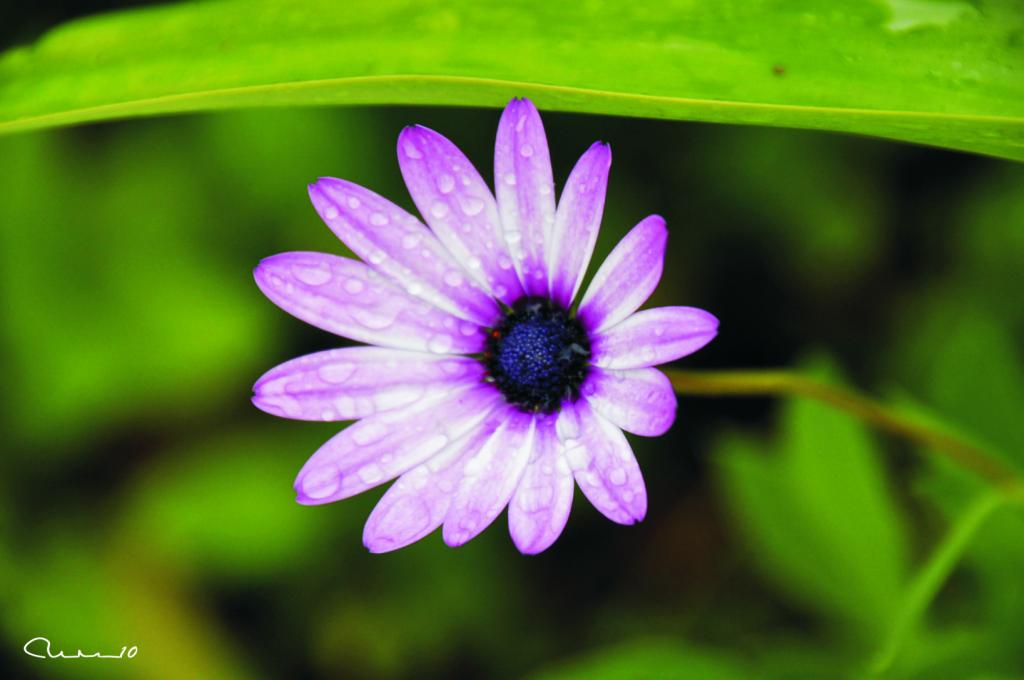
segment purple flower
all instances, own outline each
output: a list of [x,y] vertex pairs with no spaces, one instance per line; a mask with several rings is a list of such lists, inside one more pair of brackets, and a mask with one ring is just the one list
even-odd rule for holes
[[595,142],[577,162],[556,204],[547,142],[538,111],[528,99],[511,100],[499,123],[495,152],[495,194],[453,142],[422,125],[403,129],[397,144],[402,175],[427,225],[377,194],[342,179],[322,178],[308,188],[314,206],[327,225],[362,261],[314,252],[283,253],[263,260],[254,271],[258,286],[280,308],[324,330],[369,345],[329,350],[293,359],[267,372],[254,386],[256,407],[278,416],[308,420],[359,420],[326,442],[304,465],[294,484],[301,504],[338,501],[397,478],[368,518],[363,539],[369,551],[384,552],[406,546],[441,526],[445,543],[456,547],[475,537],[507,507],[511,537],[520,551],[533,555],[556,541],[567,520],[576,482],[595,508],[617,523],[631,524],[644,518],[648,501],[641,473],[623,430],[646,437],[664,434],[675,418],[676,397],[666,376],[652,367],[692,353],[715,337],[718,322],[710,313],[692,307],[666,307],[637,311],[654,290],[662,272],[667,233],[663,218],[652,215],[639,222],[618,244],[575,305],[598,234],[611,159],[609,145]]

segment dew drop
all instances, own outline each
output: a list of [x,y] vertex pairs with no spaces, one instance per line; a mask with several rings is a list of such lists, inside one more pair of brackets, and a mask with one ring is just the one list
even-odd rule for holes
[[428,349],[432,352],[440,354],[446,353],[451,349],[453,342],[451,336],[444,334],[437,334],[432,336],[428,342]]
[[351,196],[347,198],[347,203],[349,208],[354,210],[359,208],[361,204],[360,200],[356,196]]
[[516,174],[510,172],[505,174],[503,179],[505,183],[510,186],[515,186],[517,182]]
[[382,226],[388,224],[389,220],[387,216],[380,212],[373,212],[370,216],[370,223],[375,226]]
[[626,472],[620,468],[616,468],[611,470],[609,474],[609,479],[613,484],[618,485],[622,485],[627,481],[627,477]]
[[407,139],[403,141],[403,150],[406,156],[411,159],[418,159],[422,158],[422,154],[420,151],[410,140]]
[[422,284],[417,281],[412,281],[407,285],[406,290],[410,295],[417,296],[423,293],[424,288]]
[[332,204],[328,204],[324,209],[324,215],[325,219],[330,220],[337,219],[339,212],[336,206]]
[[360,446],[364,446],[380,440],[387,434],[387,428],[381,423],[370,421],[365,421],[351,429],[351,435],[353,442]]
[[460,203],[461,210],[468,216],[474,216],[480,213],[483,209],[485,205],[484,201],[478,197],[470,196],[461,200]]
[[450,270],[444,274],[444,282],[450,286],[455,287],[463,285],[464,280],[461,274],[455,270]]
[[474,256],[470,258],[467,262],[467,266],[472,269],[478,269],[482,267],[482,262],[479,258]]
[[422,234],[415,232],[414,232],[403,235],[402,242],[403,249],[410,250],[416,247],[422,239]]
[[455,188],[455,180],[451,175],[444,173],[439,176],[436,183],[439,191],[443,194],[448,194]]
[[528,158],[532,156],[534,152],[533,147],[528,144],[523,144],[520,148],[520,153],[524,158]]
[[378,464],[371,463],[360,468],[357,474],[362,481],[367,484],[373,484],[379,481],[383,478],[383,472]]
[[579,445],[576,439],[565,439],[564,443],[566,447],[564,455],[566,460],[571,468],[578,470],[583,469],[589,462],[589,458],[584,447]]
[[320,499],[328,497],[335,493],[339,487],[339,478],[333,466],[325,468],[317,469],[312,470],[303,477],[302,482],[302,493],[306,496],[313,499]]
[[355,371],[356,366],[349,362],[336,362],[338,363],[327,364],[319,368],[317,372],[320,379],[328,383],[339,384],[349,379]]
[[355,278],[351,278],[344,282],[344,289],[349,293],[354,295],[364,291],[365,285],[362,280]]
[[499,256],[498,260],[498,264],[501,269],[507,270],[512,268],[513,264],[511,258],[507,255],[503,253]]
[[440,219],[445,217],[449,211],[448,205],[444,202],[440,201],[435,201],[430,208],[430,212],[433,217]]
[[360,308],[352,312],[353,316],[358,323],[371,330],[381,330],[391,326],[394,322],[395,318],[393,314],[388,314],[370,309]]
[[293,266],[292,271],[295,277],[304,284],[312,286],[319,286],[328,282],[332,277],[330,269],[326,266]]
[[369,260],[371,264],[380,265],[388,256],[381,250],[376,250],[369,254]]

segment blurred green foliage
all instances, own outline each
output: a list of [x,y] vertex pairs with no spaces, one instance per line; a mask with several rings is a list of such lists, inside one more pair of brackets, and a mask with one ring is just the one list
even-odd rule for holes
[[877,644],[895,615],[899,595],[905,586],[907,567],[905,526],[887,483],[882,463],[864,426],[846,415],[814,401],[795,400],[786,404],[780,419],[780,441],[771,449],[733,435],[724,440],[715,456],[722,467],[722,488],[727,506],[752,547],[758,568],[771,580],[805,606],[830,617],[839,631],[853,632],[863,645]]
[[[395,555],[369,556],[360,544],[362,523],[379,493],[314,508],[295,505],[290,484],[303,461],[337,426],[276,420],[251,408],[246,398],[254,378],[279,361],[338,342],[276,310],[251,284],[251,267],[266,254],[293,249],[344,252],[309,207],[304,185],[319,175],[346,176],[410,207],[393,156],[400,126],[419,121],[452,136],[488,177],[495,112],[439,109],[249,110],[187,119],[139,121],[0,139],[0,343],[3,366],[0,475],[0,675],[7,677],[296,677],[781,678],[864,677],[903,605],[907,589],[950,527],[982,491],[981,483],[815,403],[681,399],[679,422],[664,439],[633,440],[651,493],[649,518],[635,528],[614,527],[578,498],[565,536],[536,559],[517,554],[501,521],[464,548],[448,550],[436,535]],[[724,319],[720,337],[687,366],[797,365],[901,398],[1024,466],[1019,412],[1024,405],[1021,347],[1024,307],[1015,293],[1024,263],[1024,169],[1007,163],[822,134],[738,129],[546,114],[558,180],[593,139],[610,140],[616,155],[598,257],[648,211],[666,215],[672,233],[665,279],[652,304],[699,304]],[[897,678],[1024,677],[1019,632],[1024,624],[1024,518],[1005,507],[985,522],[884,675]],[[20,647],[36,634],[71,652],[140,646],[133,662],[35,662]]]

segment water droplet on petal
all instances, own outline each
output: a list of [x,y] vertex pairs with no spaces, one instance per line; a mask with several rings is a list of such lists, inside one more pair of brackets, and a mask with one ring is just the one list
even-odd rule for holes
[[312,286],[319,286],[328,282],[332,277],[331,271],[326,265],[308,266],[301,266],[297,265],[292,267],[292,271],[295,277],[304,284]]
[[444,218],[448,214],[449,210],[448,205],[442,201],[437,201],[432,204],[430,211],[432,216],[439,219]]
[[467,262],[467,266],[472,269],[479,269],[482,265],[482,261],[477,257],[471,257]]
[[532,156],[534,152],[533,147],[528,144],[523,144],[520,148],[520,153],[522,156],[527,158]]
[[387,216],[380,212],[374,212],[369,216],[370,223],[376,226],[382,226],[388,224],[389,220]]
[[344,289],[349,293],[354,295],[364,291],[365,285],[362,280],[355,278],[350,278],[344,282]]
[[422,239],[422,234],[417,232],[411,232],[403,236],[402,243],[403,248],[410,250],[416,247]]
[[506,185],[512,186],[516,185],[517,181],[516,174],[509,172],[504,175],[504,181]]
[[422,154],[420,151],[410,140],[407,139],[403,141],[403,150],[406,156],[411,159],[418,159],[422,158]]
[[611,470],[609,474],[609,479],[612,483],[616,485],[620,485],[624,484],[627,480],[627,476],[625,471],[620,468],[616,468]]
[[511,258],[507,255],[503,253],[499,256],[498,260],[498,264],[501,269],[507,270],[512,268],[513,264]]
[[335,362],[337,363],[326,364],[320,367],[317,372],[318,375],[324,382],[336,384],[342,383],[351,377],[357,367],[349,362]]
[[382,423],[370,421],[364,421],[351,428],[351,435],[353,442],[360,446],[364,446],[380,440],[386,435],[388,430]]
[[454,287],[461,286],[464,281],[463,277],[457,270],[449,270],[443,277],[446,284]]
[[385,252],[381,250],[376,250],[369,254],[369,260],[371,264],[380,265],[387,257]]
[[324,217],[328,220],[332,220],[338,217],[339,213],[337,207],[333,204],[328,204],[324,209]]
[[301,484],[303,494],[312,499],[322,499],[330,496],[338,490],[340,481],[338,475],[332,465],[327,467],[318,469],[313,469],[303,476]]
[[440,354],[447,353],[452,348],[453,342],[451,336],[442,333],[434,335],[428,342],[428,349],[432,352]]
[[347,200],[348,207],[354,210],[359,208],[361,204],[360,200],[354,196],[350,196]]
[[461,198],[460,203],[460,209],[468,216],[474,216],[480,213],[483,209],[485,205],[484,201],[478,197],[470,196]]
[[444,173],[439,176],[437,180],[437,189],[443,194],[448,194],[455,188],[455,180],[451,175]]
[[383,478],[383,472],[380,466],[375,463],[371,463],[360,468],[357,474],[362,481],[367,484],[373,484],[379,481]]
[[423,285],[417,281],[413,281],[408,284],[406,289],[409,294],[415,296],[422,294],[423,290]]
[[380,312],[373,309],[360,308],[353,311],[352,314],[356,321],[365,327],[372,330],[382,330],[392,325],[395,320],[394,314],[389,314]]

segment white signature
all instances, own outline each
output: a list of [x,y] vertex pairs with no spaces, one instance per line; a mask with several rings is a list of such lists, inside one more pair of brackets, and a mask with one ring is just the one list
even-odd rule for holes
[[[102,654],[98,652],[88,654],[79,649],[76,654],[72,655],[65,654],[63,650],[51,652],[51,641],[41,635],[26,642],[23,648],[26,654],[33,657],[43,659],[55,659],[59,658],[68,659],[90,658],[115,659],[134,658],[138,652],[138,646],[125,647],[121,648],[120,654]],[[33,647],[37,651],[32,651]],[[42,651],[46,653],[37,653]]]

